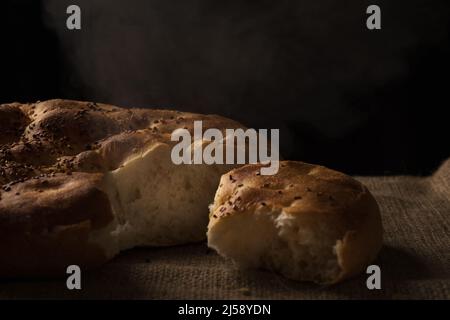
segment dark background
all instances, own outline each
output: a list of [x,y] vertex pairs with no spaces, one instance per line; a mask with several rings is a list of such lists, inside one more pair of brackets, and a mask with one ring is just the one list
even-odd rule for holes
[[[449,142],[450,128],[448,123],[450,58],[450,5],[446,0],[376,1],[285,1],[131,0],[127,1],[8,0],[0,3],[0,62],[1,78],[0,103],[16,101],[29,102],[57,97],[82,100],[92,100],[130,107],[154,107],[220,114],[231,117],[255,128],[280,128],[282,154],[287,158],[323,164],[352,174],[429,174],[450,154]],[[382,10],[382,30],[370,31],[365,27],[366,9],[369,4],[378,4]],[[65,26],[68,4],[78,4],[82,11],[82,31],[69,31]]]

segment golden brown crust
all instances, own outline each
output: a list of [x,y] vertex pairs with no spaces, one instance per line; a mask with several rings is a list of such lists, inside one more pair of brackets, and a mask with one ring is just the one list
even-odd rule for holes
[[[218,196],[215,200],[215,205],[222,204],[219,208],[213,208],[214,213],[219,217],[238,211],[242,211],[262,206],[282,208],[291,214],[299,214],[303,210],[319,209],[329,214],[341,214],[344,208],[348,207],[361,194],[367,191],[360,183],[341,173],[320,166],[292,161],[281,161],[279,170],[277,174],[264,176],[260,174],[261,164],[247,165],[233,170],[223,176],[220,183]],[[360,218],[357,212],[348,222],[356,222]]]
[[[34,176],[42,173],[65,172],[76,170],[98,172],[102,172],[106,169],[117,168],[131,154],[137,152],[148,143],[160,142],[173,144],[170,139],[171,133],[178,128],[187,128],[192,135],[194,120],[202,120],[204,129],[211,128],[234,128],[243,127],[239,123],[216,115],[204,115],[168,110],[144,109],[126,109],[104,104],[66,100],[51,100],[33,104],[8,104],[0,105],[0,124],[7,124],[0,127],[2,138],[0,145],[0,185]],[[89,167],[91,160],[100,167]],[[90,159],[80,168],[78,163]]]
[[341,269],[340,273],[333,282],[339,281],[361,272],[363,268],[375,258],[382,244],[382,230],[380,214],[377,203],[365,186],[345,174],[320,166],[294,161],[281,161],[277,175],[267,176],[260,175],[261,164],[250,164],[233,170],[222,176],[220,184],[210,214],[210,222],[209,229],[226,217],[235,215],[261,211],[270,211],[289,214],[294,216],[301,215],[308,215],[327,226],[327,232],[331,232],[335,235],[337,259]]
[[102,175],[76,172],[70,175],[65,175],[60,173],[49,176],[43,175],[12,185],[8,192],[3,192],[0,204],[0,232],[12,231],[44,233],[56,227],[75,224],[85,221],[90,221],[92,228],[96,229],[106,226],[112,219],[107,196],[101,189]]
[[106,257],[99,248],[87,241],[91,231],[104,227],[113,219],[108,198],[102,190],[102,174],[75,173],[69,176],[60,173],[49,176],[43,175],[10,186],[9,192],[3,192],[0,204],[0,276],[7,277],[42,276],[63,275],[68,265],[75,264],[88,268],[96,266],[106,261]]
[[104,262],[106,258],[102,250],[87,240],[91,232],[105,226],[113,220],[109,201],[104,191],[103,180],[104,173],[119,167],[132,155],[138,153],[149,145],[160,142],[171,145],[175,143],[170,140],[171,133],[178,128],[187,128],[192,134],[194,120],[203,120],[203,128],[236,128],[242,126],[236,122],[219,116],[197,114],[166,110],[140,109],[126,109],[104,104],[65,100],[51,100],[43,102],[24,104],[14,103],[0,106],[0,277],[44,275],[62,275],[62,267],[71,264],[94,266]]
[[353,207],[354,212],[359,212],[366,217],[362,222],[351,230],[347,231],[342,240],[338,241],[336,248],[338,262],[341,268],[341,272],[334,282],[335,283],[354,276],[364,271],[363,268],[374,261],[382,246],[382,224],[378,206],[375,200],[371,194],[368,192],[357,200]]

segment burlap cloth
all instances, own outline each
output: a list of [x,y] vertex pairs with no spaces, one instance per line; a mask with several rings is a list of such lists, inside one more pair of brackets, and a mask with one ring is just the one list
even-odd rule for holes
[[115,259],[96,272],[83,274],[81,291],[70,291],[65,288],[65,280],[42,281],[0,282],[0,298],[82,298],[121,299],[125,298],[138,299],[354,299],[450,299],[450,160],[448,160],[430,177],[397,176],[391,177],[358,177],[373,193],[380,205],[384,228],[384,246],[376,263],[380,265],[382,273],[382,289],[369,291],[366,287],[366,274],[333,287],[321,287],[313,284],[293,282],[268,272],[260,271],[247,272],[236,270],[233,265],[207,249],[206,243],[168,248],[137,249],[125,253]]

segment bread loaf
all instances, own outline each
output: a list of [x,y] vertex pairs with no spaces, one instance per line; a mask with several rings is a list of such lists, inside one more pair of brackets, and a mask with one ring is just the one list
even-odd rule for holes
[[235,169],[223,175],[213,203],[210,208],[210,220],[208,228],[208,245],[219,253],[244,268],[263,268],[275,271],[291,279],[311,281],[326,284],[335,283],[359,273],[375,258],[382,244],[382,228],[379,210],[376,202],[366,187],[348,176],[321,166],[291,161],[282,161],[278,173],[272,176],[263,176],[258,173],[261,165],[251,164]]
[[219,116],[194,114],[168,110],[126,109],[104,104],[63,100],[52,100],[29,104],[12,103],[0,106],[0,237],[0,277],[63,276],[68,265],[77,264],[83,269],[93,268],[107,261],[122,250],[138,246],[164,246],[204,240],[208,218],[208,205],[212,200],[221,175],[232,168],[228,165],[176,165],[171,162],[170,153],[172,147],[171,134],[176,128],[185,128],[192,131],[194,120],[203,120],[203,128],[243,128],[239,123]]

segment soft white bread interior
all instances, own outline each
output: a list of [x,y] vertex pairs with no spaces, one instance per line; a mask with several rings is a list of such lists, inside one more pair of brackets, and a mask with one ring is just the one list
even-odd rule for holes
[[382,225],[378,207],[376,202],[365,186],[343,174],[323,167],[298,162],[282,161],[279,172],[273,176],[259,176],[260,165],[248,165],[233,170],[222,176],[220,185],[210,209],[210,219],[207,236],[209,246],[225,257],[230,259],[240,266],[246,268],[262,268],[275,271],[290,279],[310,281],[325,284],[331,284],[360,273],[376,256],[382,245]]
[[112,256],[122,250],[140,246],[165,246],[182,244],[204,240],[208,217],[207,211],[208,205],[214,197],[221,175],[232,167],[225,165],[221,166],[173,164],[170,157],[172,147],[163,143],[155,143],[140,154],[134,155],[119,168],[106,174],[105,179],[105,189],[111,202],[114,219],[108,227],[95,232],[91,236],[91,241],[106,249],[108,256]]

